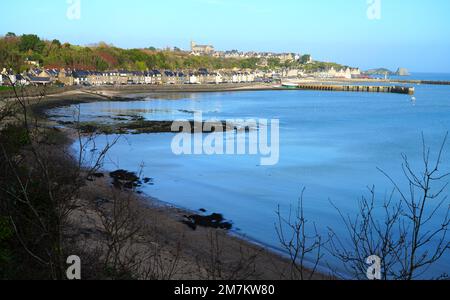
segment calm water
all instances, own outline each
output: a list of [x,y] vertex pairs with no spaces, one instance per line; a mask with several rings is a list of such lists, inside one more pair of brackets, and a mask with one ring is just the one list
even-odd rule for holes
[[410,80],[423,80],[428,81],[426,80],[433,81],[450,81],[450,74],[444,73],[412,73],[408,76],[398,76],[392,75],[394,76],[389,76],[389,79]]
[[[302,91],[283,91],[189,94],[178,96],[176,100],[155,99],[151,95],[144,101],[112,102],[81,104],[81,112],[83,120],[104,120],[108,117],[126,114],[136,114],[152,120],[171,120],[179,118],[192,118],[192,112],[201,111],[206,118],[218,119],[239,118],[263,118],[280,120],[280,163],[275,166],[260,166],[258,156],[175,156],[171,151],[172,134],[147,134],[123,136],[109,154],[108,170],[120,168],[137,171],[143,161],[145,165],[144,176],[155,178],[155,185],[143,187],[146,193],[168,203],[193,210],[206,209],[209,213],[218,212],[234,223],[235,230],[251,239],[275,249],[279,248],[275,227],[277,206],[281,205],[285,212],[296,203],[301,191],[305,187],[305,213],[310,222],[316,222],[319,231],[325,235],[329,226],[345,239],[345,231],[337,212],[331,205],[330,200],[345,213],[354,214],[357,210],[357,201],[364,195],[368,195],[367,186],[375,185],[380,200],[392,187],[388,181],[376,168],[381,168],[395,178],[405,187],[401,167],[401,153],[406,153],[417,171],[421,169],[421,137],[422,131],[429,145],[436,151],[450,127],[450,86],[416,86],[416,102],[407,95]],[[430,271],[430,276],[450,271],[450,259],[449,254]],[[450,149],[447,145],[443,165],[446,170],[450,170]],[[68,108],[53,110],[53,115],[70,116]],[[333,265],[335,261],[327,256],[328,262]]]

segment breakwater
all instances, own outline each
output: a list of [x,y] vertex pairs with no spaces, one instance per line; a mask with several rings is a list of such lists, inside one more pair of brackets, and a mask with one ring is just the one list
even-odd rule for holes
[[398,80],[397,82],[401,83],[410,84],[416,84],[433,85],[450,85],[450,81],[443,81],[425,80]]
[[320,84],[299,84],[297,85],[283,85],[283,88],[287,88],[305,90],[331,91],[354,92],[361,92],[384,93],[392,93],[412,95],[416,92],[414,87],[392,86],[377,86],[355,85],[342,85]]

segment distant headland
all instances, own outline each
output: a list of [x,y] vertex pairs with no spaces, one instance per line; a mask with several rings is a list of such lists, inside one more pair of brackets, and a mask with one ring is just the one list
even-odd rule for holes
[[386,68],[377,68],[375,69],[371,69],[364,72],[362,72],[366,75],[383,75],[394,76],[410,76],[408,69],[404,68],[398,68],[395,72]]

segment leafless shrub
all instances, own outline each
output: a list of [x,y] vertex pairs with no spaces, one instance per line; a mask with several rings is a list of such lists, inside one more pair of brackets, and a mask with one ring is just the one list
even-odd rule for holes
[[220,230],[212,229],[207,231],[207,238],[209,245],[208,249],[201,256],[197,257],[197,266],[200,277],[207,280],[246,280],[258,278],[259,275],[256,267],[256,263],[259,253],[246,250],[241,244],[239,247],[239,257],[226,257],[227,250],[222,240],[223,236]]
[[132,208],[130,196],[126,197],[114,193],[110,204],[106,204],[105,208],[101,207],[97,210],[98,215],[100,218],[105,235],[106,241],[106,251],[104,259],[104,269],[112,268],[114,270],[129,270],[134,269],[136,261],[136,254],[132,247],[138,240],[138,234],[142,227],[138,212]]
[[17,108],[17,107],[12,100],[4,98],[0,98],[0,129],[5,125],[4,122],[8,119],[15,115],[15,111]]
[[98,249],[99,257],[102,262],[104,270],[109,270],[108,276],[112,279],[166,280],[171,280],[178,274],[181,251],[180,245],[174,249],[167,247],[159,241],[159,235],[156,228],[148,226],[142,216],[137,205],[132,192],[128,191],[121,191],[111,187],[112,192],[112,196],[111,200],[97,206],[95,211],[100,220],[103,239]]
[[[73,118],[78,152],[76,158],[70,150],[63,147],[55,147],[52,141],[52,130],[41,124],[37,117],[30,113],[30,106],[45,100],[45,88],[39,97],[28,97],[25,88],[13,86],[16,114],[8,113],[8,117],[13,117],[15,126],[22,131],[26,146],[21,148],[19,153],[10,153],[1,142],[1,164],[5,177],[13,179],[0,183],[0,192],[8,197],[1,204],[1,214],[6,214],[15,232],[16,238],[29,259],[46,271],[42,274],[37,274],[35,278],[65,279],[66,259],[68,251],[81,257],[87,279],[172,279],[178,271],[178,266],[181,250],[170,251],[150,235],[134,201],[133,191],[127,192],[112,188],[111,199],[95,207],[96,218],[101,225],[102,235],[84,239],[70,219],[73,212],[80,209],[80,205],[87,205],[80,202],[80,191],[85,185],[102,166],[108,152],[117,142],[120,135],[98,147],[98,133],[85,133],[80,128],[80,112],[77,106]],[[1,106],[1,113],[6,115],[6,106]],[[66,235],[71,229],[73,236],[69,240]]]
[[[24,251],[35,263],[48,270],[47,276],[53,279],[65,279],[66,255],[64,245],[64,229],[67,223],[67,218],[76,206],[76,202],[80,189],[84,184],[85,175],[101,167],[106,153],[113,144],[108,144],[93,163],[88,166],[81,162],[73,163],[73,155],[65,148],[54,147],[52,141],[57,130],[42,126],[38,118],[30,113],[31,102],[40,103],[45,97],[45,87],[38,97],[28,97],[26,89],[12,84],[16,114],[10,116],[14,118],[13,123],[24,145],[16,152],[11,152],[3,140],[0,144],[2,169],[5,180],[0,185],[0,191],[2,195],[2,214],[7,216],[14,230],[16,238]],[[85,152],[87,148],[81,147],[80,152]]]
[[181,257],[182,251],[181,244],[178,242],[175,248],[171,249],[167,247],[158,239],[159,235],[156,228],[152,228],[152,232],[146,232],[144,237],[151,238],[150,242],[147,238],[145,244],[147,249],[147,255],[141,262],[140,280],[172,280],[179,275],[181,268]]
[[[447,134],[434,162],[430,158],[431,149],[426,146],[425,140],[422,136],[422,142],[423,171],[415,172],[409,162],[407,156],[403,155],[404,162],[402,166],[403,172],[408,184],[406,189],[402,189],[398,183],[386,173],[380,170],[393,185],[393,190],[381,206],[377,204],[374,187],[370,189],[370,199],[363,197],[359,204],[359,215],[354,218],[344,214],[336,207],[341,216],[349,236],[349,240],[345,241],[340,238],[330,229],[331,242],[330,247],[330,252],[341,261],[350,275],[358,279],[366,279],[367,266],[365,262],[369,256],[377,255],[381,258],[382,274],[382,280],[412,280],[420,278],[450,250],[450,242],[448,236],[450,221],[449,215],[450,207],[445,193],[448,183],[444,181],[450,174],[441,172],[442,157],[447,138]],[[436,220],[441,217],[440,221]]]
[[[314,233],[313,235],[306,233],[311,229],[307,228],[308,221],[305,217],[304,210],[304,197],[305,189],[303,189],[294,214],[291,207],[288,218],[283,217],[279,206],[277,212],[278,222],[275,226],[281,247],[289,254],[291,265],[287,278],[291,280],[311,280],[315,276],[320,262],[323,258],[322,248],[324,244],[322,238],[319,234],[315,224],[313,224]],[[309,269],[305,266],[309,264]],[[287,276],[283,272],[282,276]]]

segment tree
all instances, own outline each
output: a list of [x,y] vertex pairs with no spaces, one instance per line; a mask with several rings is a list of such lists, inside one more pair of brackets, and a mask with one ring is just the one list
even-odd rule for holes
[[52,46],[56,46],[57,48],[61,48],[62,45],[60,41],[56,39],[55,38],[52,42]]
[[[442,145],[436,156],[435,161],[430,161],[431,151],[426,145],[424,137],[422,150],[423,168],[420,172],[414,171],[406,155],[403,155],[403,163],[402,167],[406,184],[404,188],[395,180],[386,173],[380,170],[393,186],[392,192],[382,203],[378,203],[375,192],[375,188],[370,188],[370,197],[363,197],[359,204],[359,215],[354,218],[345,215],[337,208],[349,236],[347,242],[341,239],[330,229],[331,242],[330,251],[336,258],[342,262],[348,273],[358,279],[366,279],[367,266],[365,261],[368,257],[376,255],[380,258],[382,280],[415,280],[419,279],[450,250],[450,242],[448,238],[448,234],[450,227],[450,206],[446,192],[448,184],[446,181],[450,174],[442,171],[443,153],[447,139],[447,135]],[[445,278],[449,274],[442,274],[441,278]]]
[[11,39],[13,38],[8,39],[0,39],[0,67],[3,68],[12,69],[16,71],[19,71],[23,63],[24,59],[24,54],[19,51],[17,39]]
[[42,55],[38,53],[33,53],[33,52],[28,55],[28,59],[32,61],[36,61],[40,63],[44,62],[43,61],[43,57]]
[[279,68],[281,65],[281,60],[278,58],[269,58],[268,60],[268,64],[269,68],[275,69],[273,68]]
[[[311,280],[315,278],[316,272],[320,262],[324,257],[322,249],[325,243],[319,234],[315,224],[311,224],[314,229],[314,234],[307,234],[310,230],[308,221],[305,216],[304,209],[304,194],[305,190],[304,188],[295,211],[291,208],[287,218],[282,216],[281,209],[279,206],[277,211],[278,223],[275,225],[277,234],[282,247],[289,255],[291,266],[290,270],[283,271],[288,274],[281,274],[289,280]],[[311,258],[311,268],[307,269],[305,265]]]
[[257,58],[249,58],[247,59],[241,60],[239,64],[240,68],[247,69],[254,69],[256,67],[260,60]]
[[39,53],[43,53],[42,52],[45,46],[45,43],[36,35],[30,34],[32,35],[23,35],[20,39],[19,47],[20,51],[25,52],[31,50]]
[[304,55],[300,58],[300,62],[303,64],[307,64],[307,63],[311,62],[312,58],[311,55],[306,54],[308,55]]
[[146,71],[148,69],[146,63],[142,61],[137,61],[135,64],[136,69],[139,71]]
[[5,36],[7,38],[15,38],[16,36],[16,34],[12,32],[8,32]]

